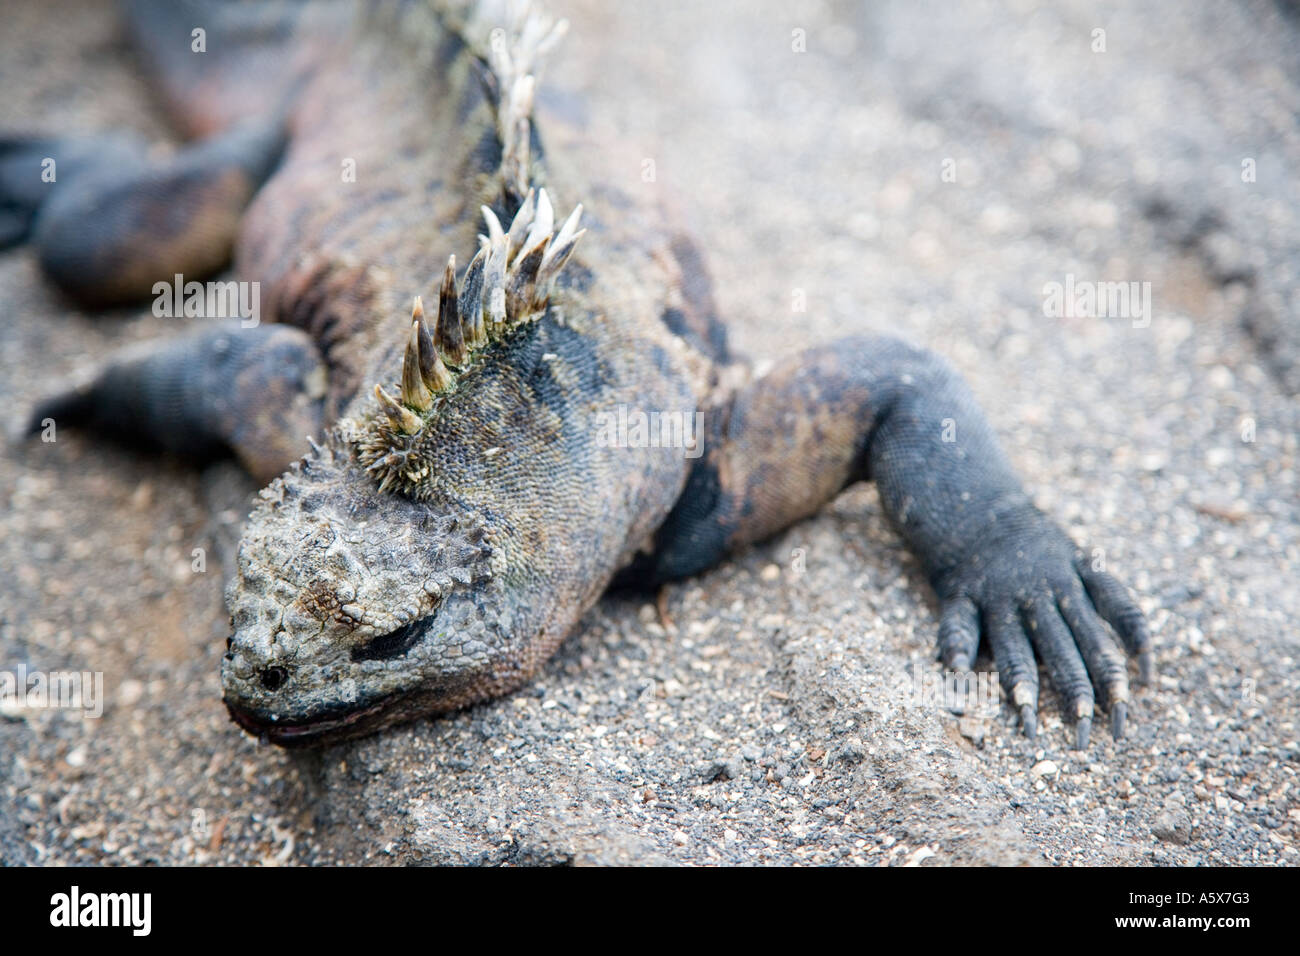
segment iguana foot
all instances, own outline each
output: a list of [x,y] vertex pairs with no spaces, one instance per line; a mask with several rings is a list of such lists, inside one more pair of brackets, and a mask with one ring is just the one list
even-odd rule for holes
[[998,515],[991,528],[951,570],[938,573],[936,583],[942,606],[938,648],[943,665],[958,672],[970,669],[982,632],[988,640],[1004,690],[1018,711],[1026,736],[1035,737],[1039,682],[1035,654],[1044,665],[1053,686],[1062,697],[1065,716],[1074,722],[1075,748],[1086,749],[1097,704],[1109,712],[1111,731],[1116,740],[1124,735],[1130,696],[1126,658],[1102,622],[1111,624],[1129,654],[1137,657],[1139,682],[1148,683],[1152,668],[1149,633],[1142,614],[1118,580],[1086,563],[1084,554],[1043,514],[1026,502]]
[[145,145],[126,136],[114,135],[82,139],[61,139],[48,137],[0,134],[0,251],[28,240],[39,212],[59,182],[74,183],[86,179],[97,170],[107,168],[127,169],[138,165],[138,160],[145,152]]
[[1125,731],[1129,693],[1125,659],[1101,622],[1112,624],[1147,680],[1151,669],[1148,633],[1141,614],[1118,581],[1084,563],[1081,551],[1026,497],[968,389],[937,356],[896,340],[851,338],[807,351],[742,387],[705,416],[704,453],[695,464],[679,503],[657,534],[653,553],[635,562],[622,579],[652,582],[694,573],[745,543],[760,540],[817,510],[849,483],[870,478],[876,480],[884,509],[922,563],[941,601],[940,658],[953,670],[969,671],[983,633],[990,645],[1005,688],[1029,737],[1035,735],[1039,685],[1035,651],[1064,700],[1078,747],[1086,747],[1097,703],[1108,710],[1116,737]]
[[190,280],[203,280],[227,264],[243,210],[279,159],[284,140],[283,123],[277,118],[250,119],[209,139],[187,145],[165,161],[150,160],[144,145],[120,136],[79,140],[13,136],[0,137],[0,248],[30,238],[46,276],[74,301],[94,309],[147,300],[158,281],[170,281],[178,272]]

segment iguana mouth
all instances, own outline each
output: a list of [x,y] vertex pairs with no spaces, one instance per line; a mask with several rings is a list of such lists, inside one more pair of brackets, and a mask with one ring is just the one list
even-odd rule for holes
[[379,715],[394,702],[395,697],[388,696],[367,707],[340,714],[325,714],[303,720],[272,720],[227,701],[226,706],[233,720],[246,731],[283,747],[311,746],[339,736],[341,731],[350,736],[366,730],[367,719]]

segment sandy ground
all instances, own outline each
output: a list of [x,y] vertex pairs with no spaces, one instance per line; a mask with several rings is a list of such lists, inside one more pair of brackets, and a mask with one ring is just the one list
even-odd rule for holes
[[[1300,617],[1295,284],[1300,238],[1295,15],[1272,3],[1030,4],[666,4],[651,11],[572,0],[555,4],[574,24],[545,81],[597,129],[657,168],[655,184],[642,183],[642,161],[626,171],[629,186],[671,193],[708,251],[737,347],[777,362],[804,345],[853,330],[889,330],[943,352],[970,380],[1040,504],[1134,588],[1154,630],[1159,679],[1135,695],[1130,737],[1073,753],[1049,693],[1037,742],[1018,737],[1010,712],[966,722],[912,695],[913,668],[931,668],[934,601],[868,487],[850,490],[822,515],[665,594],[669,619],[626,597],[602,601],[529,690],[490,705],[307,756],[290,756],[238,734],[220,704],[217,674],[226,628],[218,560],[194,573],[193,548],[220,552],[252,487],[229,467],[199,472],[61,432],[56,443],[8,443],[0,459],[0,669],[102,671],[107,701],[102,719],[9,707],[0,714],[0,859],[39,863],[475,862],[1295,864],[1298,832],[1296,623]],[[0,126],[50,131],[124,128],[165,140],[157,111],[100,3],[9,3],[0,37]],[[1,254],[0,398],[12,425],[32,399],[120,345],[174,332],[176,323],[133,312],[81,315],[43,283],[26,249]],[[1065,279],[1150,282],[1150,320],[1044,316],[1044,286]]]

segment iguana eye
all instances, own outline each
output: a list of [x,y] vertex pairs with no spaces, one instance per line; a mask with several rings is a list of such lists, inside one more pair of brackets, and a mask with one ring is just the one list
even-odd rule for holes
[[357,662],[371,660],[390,660],[403,655],[423,637],[425,621],[422,619],[414,621],[391,632],[376,637],[363,646],[353,649],[351,653],[352,661]]

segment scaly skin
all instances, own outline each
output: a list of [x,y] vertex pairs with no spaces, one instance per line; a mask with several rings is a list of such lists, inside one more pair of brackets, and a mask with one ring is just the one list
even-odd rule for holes
[[[239,365],[249,381],[215,411],[192,400],[180,410],[157,369],[123,384],[122,370],[44,408],[102,418],[133,386],[144,396],[117,429],[178,448],[176,418],[238,454],[255,474],[288,466],[283,435],[302,434],[304,408],[315,409],[321,442],[262,492],[238,551],[237,572],[227,591],[234,631],[222,671],[224,697],[236,722],[282,745],[321,744],[494,697],[523,685],[614,578],[648,585],[698,570],[815,512],[849,483],[876,480],[884,508],[923,563],[943,605],[939,652],[947,665],[965,670],[984,634],[992,648],[1008,694],[1034,733],[1039,671],[1035,649],[1064,700],[1084,747],[1098,698],[1122,734],[1129,693],[1125,658],[1101,622],[1109,620],[1146,675],[1150,661],[1145,624],[1122,586],[1081,563],[1080,551],[1029,502],[965,387],[935,355],[890,339],[849,340],[803,353],[760,379],[730,361],[701,263],[691,244],[615,190],[581,181],[582,158],[545,159],[531,124],[531,79],[548,22],[536,12],[509,26],[493,50],[493,11],[437,10],[398,2],[350,22],[335,9],[294,21],[281,98],[266,123],[284,134],[278,166],[264,178],[251,146],[235,150],[255,192],[233,238],[235,273],[261,282],[268,315],[300,337],[293,383],[304,393],[316,361],[329,372],[320,408],[280,400],[269,414],[241,397],[283,390],[263,343],[249,332]],[[612,447],[599,439],[599,417],[619,409],[703,416],[702,456],[681,449]],[[220,84],[189,81],[164,55],[157,59],[182,104],[186,97],[207,110],[192,129],[221,128]],[[581,201],[587,231],[556,278],[546,258],[572,234],[546,218],[546,200],[564,211]],[[510,263],[497,299],[469,265],[483,230],[491,237],[477,266]],[[200,334],[189,358],[168,365],[183,377],[211,367],[203,335],[245,335],[231,328]],[[198,204],[227,214],[245,180]],[[118,239],[131,239],[157,212],[145,203]],[[422,294],[430,309],[412,330],[412,295]],[[340,161],[355,161],[356,182],[339,185]],[[463,266],[441,281],[446,254]],[[957,442],[944,441],[946,422],[956,422]]]

